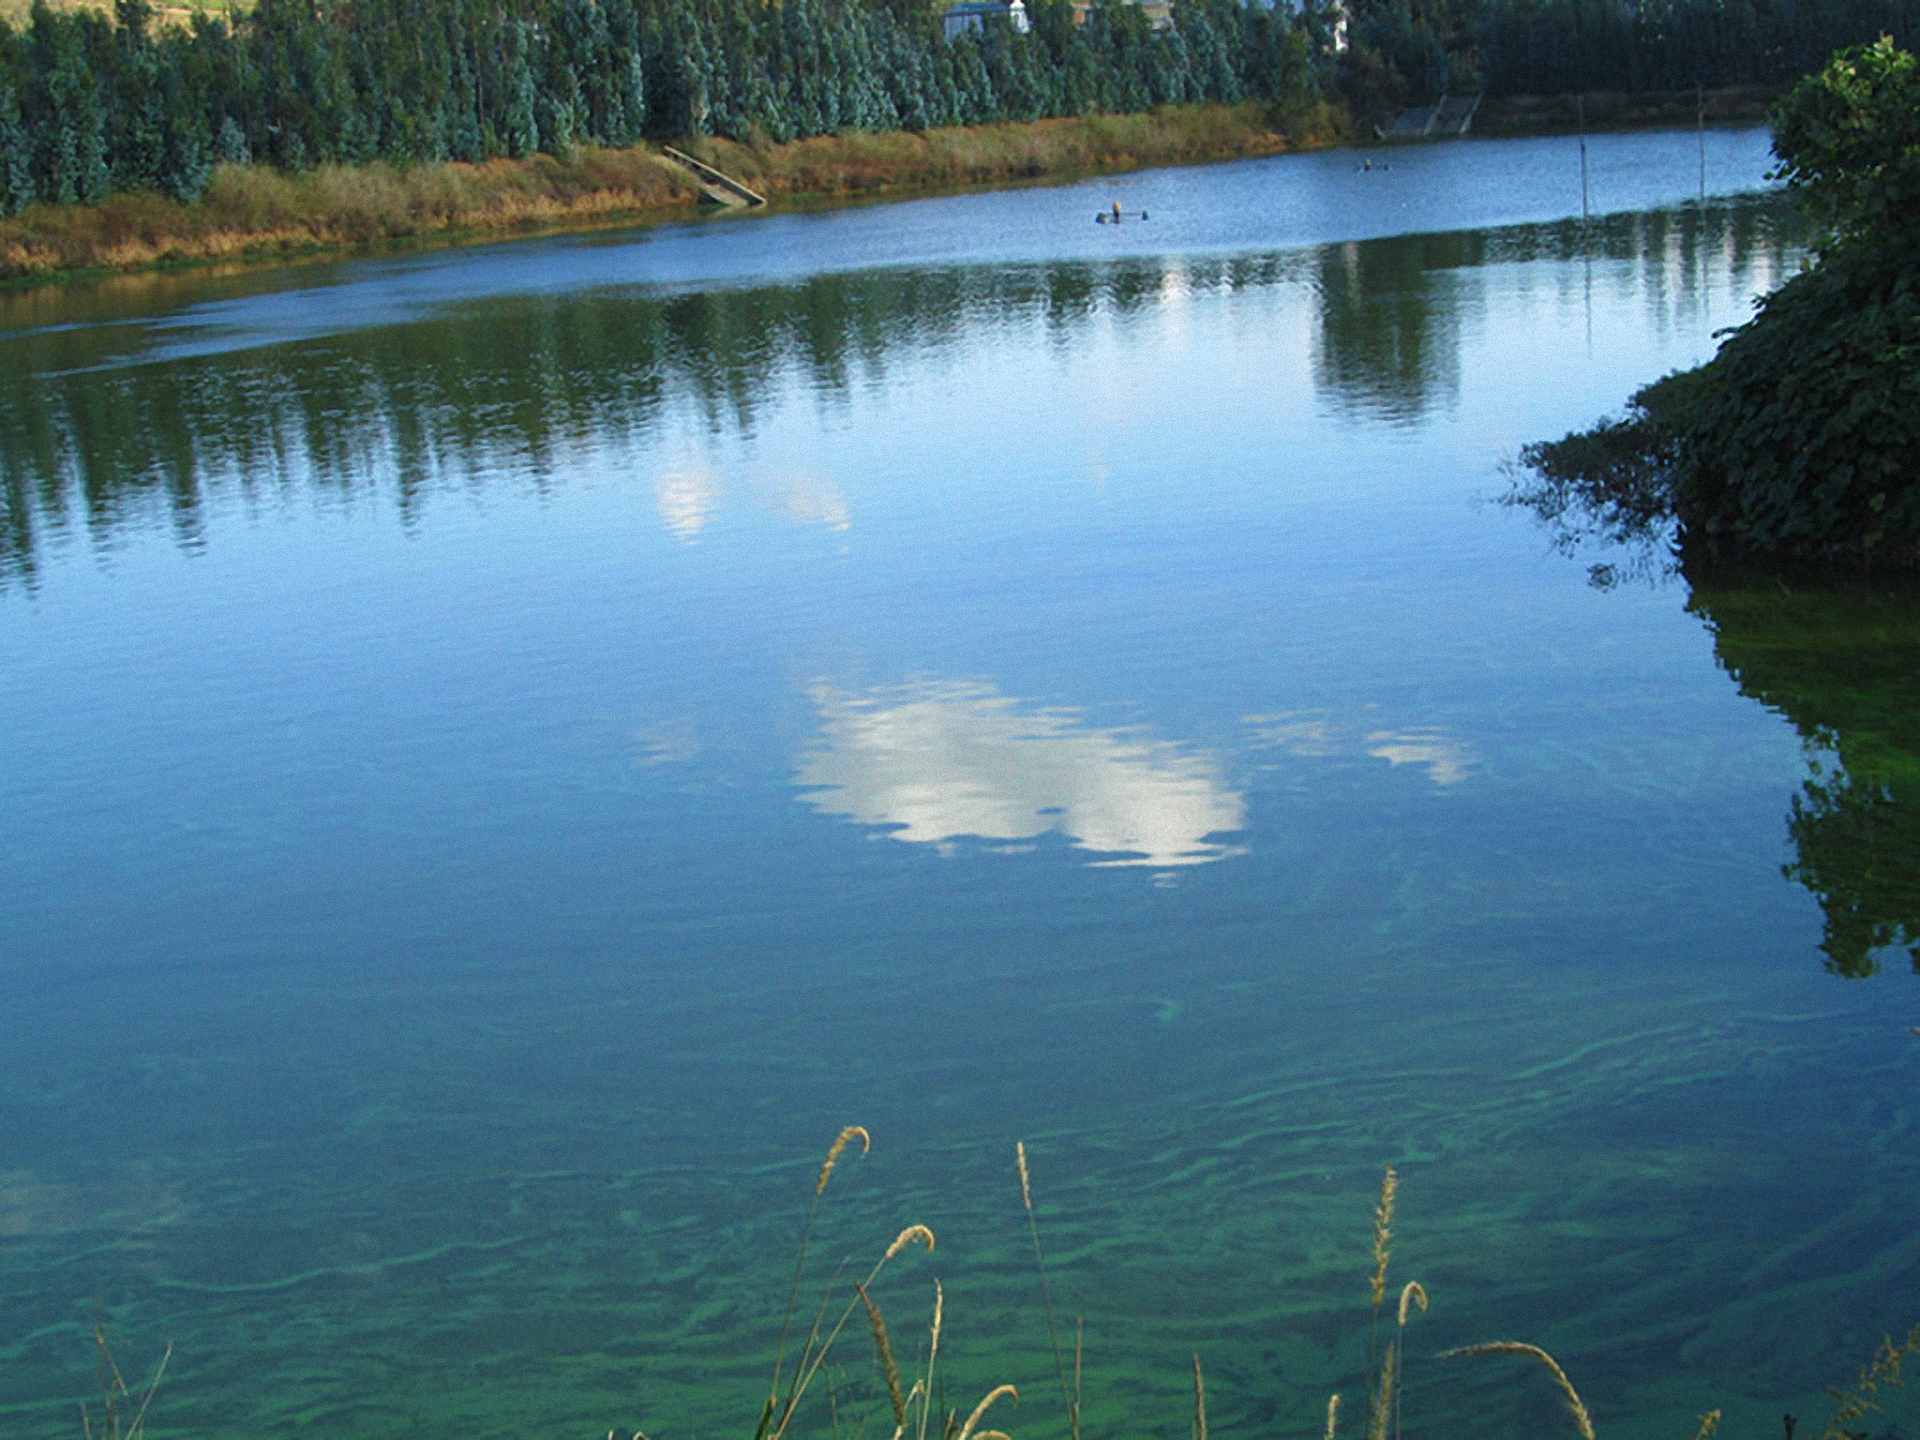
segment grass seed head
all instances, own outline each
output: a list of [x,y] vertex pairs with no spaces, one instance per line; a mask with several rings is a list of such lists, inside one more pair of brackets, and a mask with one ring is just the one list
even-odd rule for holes
[[1380,1200],[1375,1213],[1373,1252],[1374,1272],[1370,1282],[1371,1301],[1376,1308],[1383,1304],[1392,1235],[1392,1224],[1398,1176],[1390,1164],[1384,1171]]
[[1398,1326],[1405,1327],[1411,1306],[1416,1304],[1419,1311],[1424,1312],[1428,1309],[1428,1298],[1424,1289],[1418,1282],[1408,1282],[1402,1289],[1398,1310]]
[[917,1240],[923,1243],[927,1252],[931,1253],[935,1247],[935,1238],[933,1233],[927,1226],[916,1224],[903,1229],[891,1244],[883,1256],[883,1261],[890,1260],[912,1243]]
[[850,1141],[857,1138],[861,1143],[863,1156],[870,1151],[870,1136],[864,1127],[853,1125],[843,1129],[832,1144],[819,1174],[816,1185],[816,1197],[823,1193],[841,1154]]
[[[979,1422],[990,1407],[999,1399],[1005,1396],[1018,1401],[1018,1394],[1015,1386],[1003,1384],[990,1391],[978,1404],[958,1433],[958,1440],[972,1440]],[[999,1432],[984,1432],[980,1440],[986,1440],[986,1437]]]

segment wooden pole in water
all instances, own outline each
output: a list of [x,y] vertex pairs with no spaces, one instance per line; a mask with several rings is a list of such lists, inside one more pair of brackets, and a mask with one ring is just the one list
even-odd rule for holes
[[1582,216],[1583,230],[1589,219],[1587,144],[1584,119],[1584,91],[1577,93],[1576,99],[1579,136],[1579,145],[1582,199]]

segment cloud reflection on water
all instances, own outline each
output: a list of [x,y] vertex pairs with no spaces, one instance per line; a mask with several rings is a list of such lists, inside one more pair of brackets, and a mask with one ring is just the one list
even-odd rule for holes
[[1432,784],[1444,788],[1461,782],[1470,776],[1476,764],[1473,754],[1466,744],[1447,735],[1436,727],[1405,731],[1378,731],[1367,735],[1367,752],[1370,757],[1387,760],[1394,767],[1406,764],[1425,766]]
[[1297,758],[1322,759],[1357,751],[1396,767],[1408,764],[1425,767],[1431,783],[1444,789],[1465,781],[1475,773],[1479,762],[1472,746],[1437,726],[1419,726],[1402,729],[1371,728],[1362,736],[1353,733],[1353,724],[1342,724],[1325,711],[1291,711],[1242,716],[1253,747],[1278,749]]
[[933,680],[854,695],[821,685],[811,693],[823,726],[819,741],[800,761],[795,778],[816,810],[866,825],[889,827],[893,839],[940,845],[962,837],[1014,843],[1056,832],[1103,858],[1094,864],[1166,870],[1221,859],[1241,851],[1214,838],[1244,828],[1244,796],[1224,784],[1216,759],[1204,752],[1129,731],[1091,727],[1070,711],[1027,708],[984,684]]

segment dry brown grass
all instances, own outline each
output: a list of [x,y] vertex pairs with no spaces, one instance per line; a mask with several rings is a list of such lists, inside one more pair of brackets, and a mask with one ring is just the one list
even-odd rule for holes
[[[96,207],[36,205],[0,223],[0,280],[51,279],[82,272],[297,254],[388,240],[565,227],[618,219],[660,219],[692,213],[701,198],[692,177],[647,146],[618,150],[583,147],[566,158],[545,156],[471,164],[324,166],[297,176],[258,166],[220,166],[203,200],[189,207],[151,193],[116,195]],[[899,191],[944,189],[1269,154],[1332,143],[1344,134],[1340,115],[1324,108],[1302,112],[1277,126],[1263,107],[1181,106],[1146,115],[1093,117],[918,133],[855,134],[756,147],[715,140],[688,142],[689,149],[773,198],[834,200]]]
[[[156,29],[171,25],[187,26],[197,14],[212,14],[231,17],[247,13],[253,8],[253,0],[155,0],[153,22]],[[51,10],[62,13],[90,10],[110,14],[113,9],[112,0],[44,0]],[[34,0],[0,0],[0,20],[21,28],[27,24]]]
[[1276,120],[1267,106],[1250,103],[1231,107],[1215,105],[1168,107],[1144,114],[1067,118],[969,128],[820,137],[777,147],[708,139],[686,143],[688,150],[770,196],[843,198],[906,189],[950,188],[1281,153],[1331,144],[1347,134],[1341,115],[1326,106]]
[[1023,1140],[1016,1143],[1016,1167],[1041,1289],[1048,1332],[1069,1427],[1070,1440],[1080,1440],[1078,1378],[1080,1370],[1079,1342],[1076,1338],[1075,1387],[1069,1391],[1041,1242],[1031,1196],[1030,1174]]
[[566,160],[545,156],[472,165],[451,163],[402,168],[379,162],[361,167],[325,166],[303,175],[288,175],[260,166],[221,166],[200,203],[188,207],[149,192],[115,195],[96,207],[35,205],[0,224],[0,278],[52,277],[72,271],[136,269],[171,263],[289,254],[387,239],[563,225],[597,219],[689,210],[698,197],[691,180],[644,148],[618,151],[582,149]]

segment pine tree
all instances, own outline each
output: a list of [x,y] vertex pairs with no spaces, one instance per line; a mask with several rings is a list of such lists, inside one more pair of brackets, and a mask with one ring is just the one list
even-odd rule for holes
[[17,214],[36,197],[31,163],[32,138],[22,119],[16,93],[10,85],[0,84],[0,211],[8,215]]

